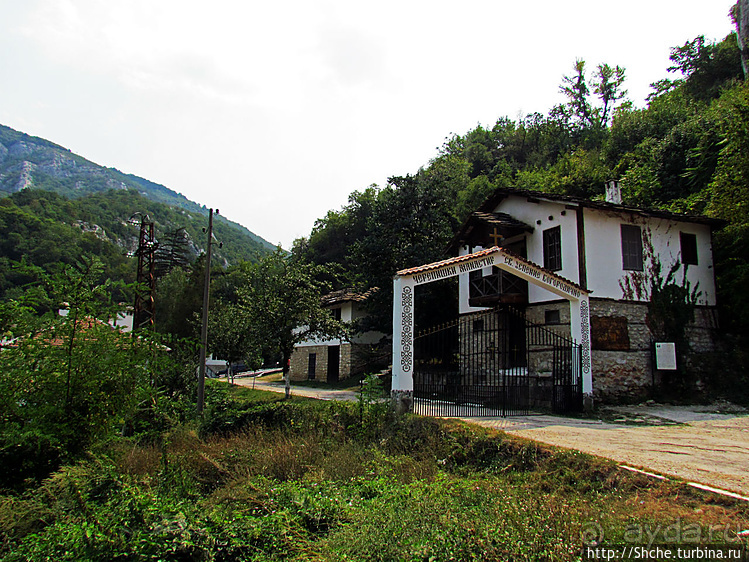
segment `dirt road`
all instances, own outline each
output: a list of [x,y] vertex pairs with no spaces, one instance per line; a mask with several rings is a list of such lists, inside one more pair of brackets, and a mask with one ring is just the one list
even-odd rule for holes
[[[358,400],[358,393],[350,390],[337,390],[321,388],[294,386],[292,385],[291,389],[292,395],[313,398],[323,400],[331,400],[354,401]],[[285,385],[281,382],[268,382],[259,379],[255,381],[251,378],[236,378],[235,384],[252,388],[280,393],[285,393]]]
[[639,419],[636,409],[622,409],[622,422],[618,423],[547,416],[532,416],[508,418],[469,418],[465,420],[552,445],[574,449],[611,459],[616,462],[731,491],[749,498],[749,415],[742,413],[721,414],[702,411],[698,408],[658,406],[653,408],[641,407]]

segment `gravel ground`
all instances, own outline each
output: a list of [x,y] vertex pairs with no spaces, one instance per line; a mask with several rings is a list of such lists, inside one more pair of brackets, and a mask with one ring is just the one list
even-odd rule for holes
[[541,415],[509,418],[465,418],[466,422],[475,423],[548,444],[577,450],[607,458],[623,464],[734,492],[749,498],[749,414],[745,409],[721,405],[717,407],[652,405],[644,406],[611,408],[607,413],[614,415],[611,421],[593,420]]

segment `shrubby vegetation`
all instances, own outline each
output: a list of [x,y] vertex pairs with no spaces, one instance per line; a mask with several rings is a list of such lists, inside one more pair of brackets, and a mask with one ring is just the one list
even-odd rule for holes
[[26,267],[26,275],[34,280],[19,296],[0,304],[0,319],[4,340],[0,355],[0,478],[3,488],[18,489],[34,484],[64,463],[76,460],[95,444],[116,434],[160,429],[158,419],[167,416],[172,407],[161,402],[186,399],[191,403],[189,381],[179,380],[180,368],[164,344],[145,332],[135,335],[122,332],[108,324],[122,309],[111,296],[116,293],[127,292],[130,288],[106,278],[99,260],[90,259],[62,268],[55,274],[47,274],[39,268]]
[[529,442],[456,423],[412,416],[392,418],[387,413],[353,403],[319,402],[279,397],[211,381],[207,394],[209,413],[198,427],[174,427],[154,443],[131,438],[109,442],[78,463],[61,469],[31,494],[0,496],[0,557],[4,560],[436,560],[576,560],[589,531],[601,529],[608,544],[622,543],[628,528],[676,521],[705,531],[717,522],[734,541],[736,529],[745,529],[749,516],[745,505],[622,471],[612,463],[576,453],[548,449]]

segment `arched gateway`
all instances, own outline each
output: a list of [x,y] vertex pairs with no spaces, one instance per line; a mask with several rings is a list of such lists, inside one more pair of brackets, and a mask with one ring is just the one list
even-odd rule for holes
[[547,290],[568,300],[570,304],[570,332],[573,344],[579,351],[580,374],[583,396],[592,397],[591,348],[589,306],[589,292],[576,284],[537,265],[503,248],[496,247],[426,265],[399,271],[394,278],[393,325],[393,365],[392,396],[399,404],[401,409],[412,410],[414,397],[414,365],[415,361],[414,344],[414,292],[417,286],[493,266]]

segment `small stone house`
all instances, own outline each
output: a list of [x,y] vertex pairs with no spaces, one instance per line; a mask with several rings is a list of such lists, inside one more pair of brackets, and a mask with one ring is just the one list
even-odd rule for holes
[[[326,382],[335,382],[364,372],[368,369],[373,370],[378,369],[383,359],[379,350],[384,334],[372,331],[351,334],[348,340],[337,339],[325,340],[308,340],[297,344],[290,360],[290,377],[292,381],[314,380]],[[362,306],[366,300],[377,288],[361,293],[344,289],[325,295],[322,300],[324,305],[336,319],[355,327],[357,321],[367,315]]]
[[[593,380],[593,394],[597,400],[616,400],[646,397],[651,386],[661,384],[654,360],[654,337],[648,323],[648,306],[653,278],[660,264],[660,275],[665,277],[674,264],[678,264],[675,280],[690,287],[697,296],[694,320],[687,328],[687,336],[692,352],[713,351],[713,332],[717,328],[716,293],[712,249],[712,232],[723,222],[705,217],[683,215],[622,205],[617,183],[608,185],[606,202],[532,191],[498,190],[468,219],[451,243],[451,253],[463,256],[497,245],[590,292],[591,363]],[[527,321],[569,334],[570,310],[568,302],[537,286],[491,266],[459,275],[459,305],[461,314],[465,315],[507,302],[523,311]]]

